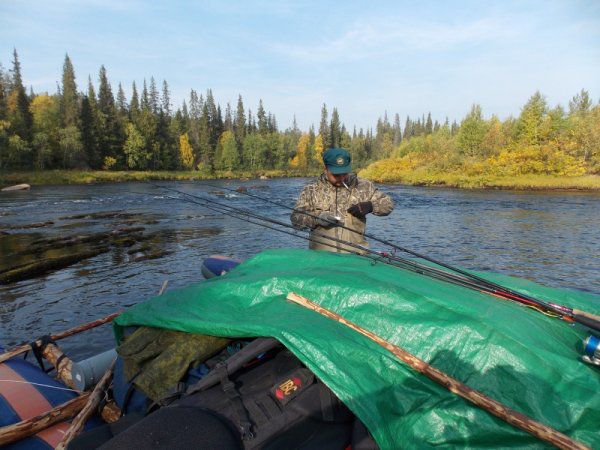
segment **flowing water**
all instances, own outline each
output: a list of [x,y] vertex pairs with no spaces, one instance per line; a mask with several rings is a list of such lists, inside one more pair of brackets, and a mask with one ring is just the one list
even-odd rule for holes
[[[145,228],[119,242],[106,244],[105,252],[65,268],[26,280],[0,286],[0,345],[7,347],[50,332],[55,332],[102,317],[149,298],[158,292],[164,280],[169,280],[168,289],[176,289],[201,280],[200,267],[203,259],[212,254],[225,254],[244,260],[266,248],[307,247],[306,241],[223,216],[193,204],[171,198],[173,194],[158,190],[149,182],[95,185],[34,187],[31,191],[0,193],[0,273],[8,267],[70,252],[89,250],[91,244],[85,243],[36,251],[36,247],[52,238],[89,235],[141,226]],[[585,192],[523,192],[411,187],[398,185],[382,185],[381,189],[393,197],[396,207],[389,217],[368,217],[368,232],[439,260],[473,269],[494,271],[526,278],[551,286],[577,289],[600,294],[600,194]],[[163,182],[165,186],[205,196],[287,222],[290,211],[238,193],[232,193],[206,184],[235,188],[245,185],[251,193],[292,206],[307,179],[279,179],[259,181]],[[104,326],[64,341],[60,344],[71,358],[78,359],[111,347],[113,343],[110,326]],[[384,250],[384,246],[373,242],[372,248]]]

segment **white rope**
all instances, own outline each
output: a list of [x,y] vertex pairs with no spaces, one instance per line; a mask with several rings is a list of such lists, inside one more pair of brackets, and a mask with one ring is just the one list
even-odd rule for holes
[[85,391],[81,391],[73,389],[54,386],[45,384],[26,381],[0,379],[0,382],[7,382],[28,384],[33,385],[50,388],[60,390],[70,391],[75,392],[79,394],[83,393]]

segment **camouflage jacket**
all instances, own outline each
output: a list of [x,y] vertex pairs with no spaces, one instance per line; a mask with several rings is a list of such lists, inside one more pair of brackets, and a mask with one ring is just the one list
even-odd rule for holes
[[[327,180],[326,174],[322,174],[316,181],[304,187],[295,206],[296,211],[291,214],[291,222],[298,229],[311,229],[309,248],[314,249],[345,253],[349,251],[356,252],[356,248],[346,246],[326,238],[327,236],[357,244],[368,246],[364,238],[364,234],[366,227],[366,218],[357,218],[346,211],[349,207],[360,202],[372,201],[373,207],[373,214],[380,216],[387,216],[393,209],[393,201],[389,196],[376,189],[372,182],[359,178],[352,173],[346,183],[348,187],[336,187]],[[342,219],[345,227],[350,228],[350,230],[339,227],[322,227],[316,225],[316,218],[299,212],[304,211],[317,217],[322,212],[328,212]]]

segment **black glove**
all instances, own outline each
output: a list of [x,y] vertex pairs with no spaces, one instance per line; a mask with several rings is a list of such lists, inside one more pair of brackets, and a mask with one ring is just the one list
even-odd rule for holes
[[316,220],[316,225],[323,227],[331,227],[336,226],[343,225],[343,221],[341,219],[337,218],[332,214],[328,212],[321,212]]
[[365,216],[373,211],[373,205],[371,201],[367,201],[365,202],[361,202],[351,206],[347,210],[347,212],[358,218],[364,218]]

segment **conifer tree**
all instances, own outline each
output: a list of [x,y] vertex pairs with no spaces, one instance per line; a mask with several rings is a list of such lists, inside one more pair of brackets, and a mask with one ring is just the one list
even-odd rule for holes
[[162,88],[161,109],[161,110],[165,116],[170,117],[171,115],[171,105],[170,94],[168,84],[166,80],[163,80]]
[[6,120],[8,114],[7,107],[7,99],[9,92],[10,80],[9,82],[8,76],[5,72],[3,67],[0,62],[0,121]]
[[98,169],[102,168],[102,159],[99,147],[99,135],[100,131],[99,114],[97,106],[97,101],[95,91],[90,77],[88,79],[88,88],[87,95],[83,96],[81,106],[80,120],[81,128],[81,137],[83,148],[88,166],[94,169]]
[[100,118],[99,123],[100,127],[99,132],[99,141],[100,151],[103,159],[106,157],[112,157],[118,160],[123,142],[118,122],[114,98],[110,84],[108,80],[105,67],[102,65],[99,72],[98,111]]
[[429,111],[425,125],[425,134],[432,134],[433,130],[433,124],[431,116],[431,114]]
[[21,167],[21,161],[26,167],[27,154],[28,150],[27,145],[31,138],[32,116],[29,110],[29,100],[22,82],[21,67],[16,49],[13,49],[13,64],[10,90],[9,93],[9,103],[8,114],[10,125],[10,131],[14,134],[20,137],[23,142],[13,148],[17,150],[13,158]]
[[159,96],[154,77],[152,76],[150,79],[150,84],[148,96],[149,100],[149,106],[151,111],[154,115],[158,115],[159,105]]
[[412,122],[409,116],[407,116],[405,123],[404,131],[403,133],[403,137],[406,141],[412,137],[414,131]]
[[332,113],[331,120],[329,128],[329,137],[328,142],[331,148],[341,147],[341,139],[342,137],[341,126],[337,108],[334,107]]
[[234,128],[234,133],[239,153],[242,154],[243,147],[243,143],[246,133],[246,119],[244,109],[243,101],[241,95],[239,95],[238,98],[235,117]]
[[230,102],[229,104],[229,101],[226,106],[224,124],[224,130],[233,132],[233,121]]
[[60,98],[60,104],[61,122],[63,127],[74,126],[78,126],[79,112],[79,102],[75,77],[74,69],[68,54],[67,54],[64,61],[62,79],[62,86]]
[[262,99],[260,99],[259,102],[258,111],[257,109],[258,130],[259,134],[264,135],[266,135],[269,131],[269,129],[265,110],[264,109]]
[[328,119],[328,114],[326,104],[324,103],[321,110],[321,116],[319,128],[319,135],[321,136],[322,142],[324,149],[332,148],[331,147],[330,134],[329,130]]
[[150,103],[149,99],[147,86],[146,79],[144,79],[143,84],[143,88],[140,101],[140,110],[149,110],[150,108]]
[[132,122],[136,122],[140,109],[140,104],[139,100],[138,93],[135,81],[132,84],[132,95],[129,108],[129,117]]
[[128,114],[128,110],[127,103],[124,91],[121,83],[119,83],[116,103],[117,111],[118,116],[121,121],[125,120]]

